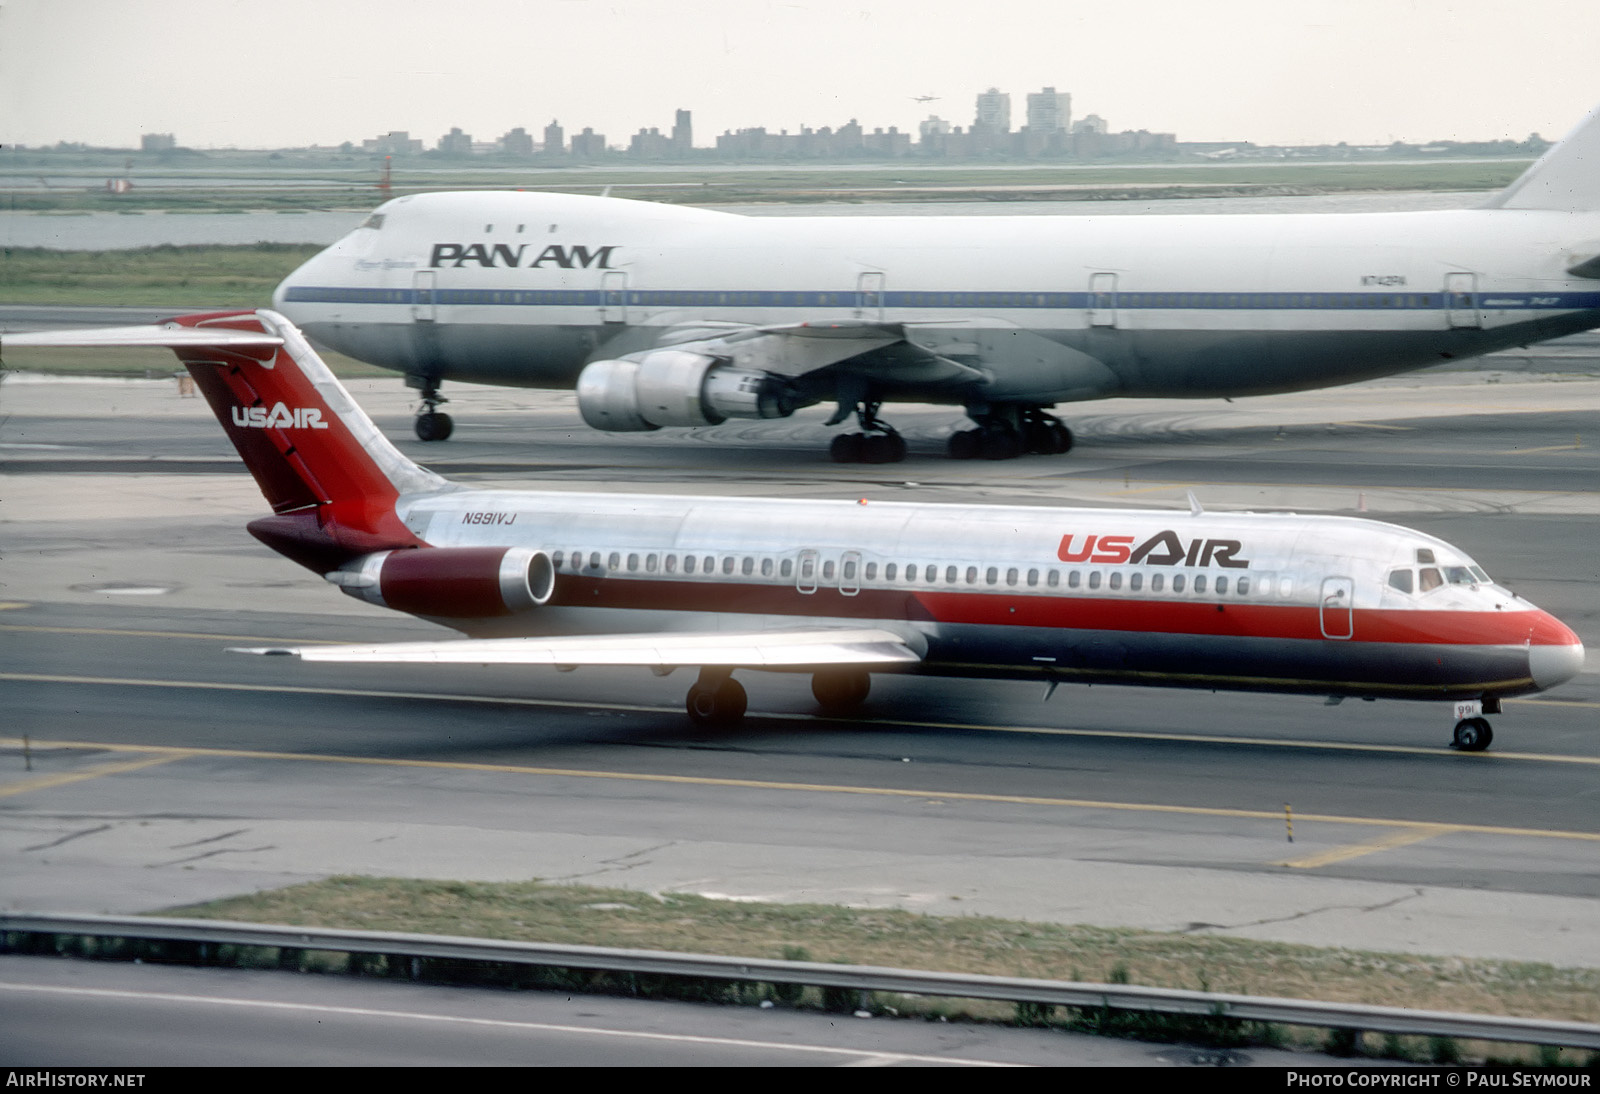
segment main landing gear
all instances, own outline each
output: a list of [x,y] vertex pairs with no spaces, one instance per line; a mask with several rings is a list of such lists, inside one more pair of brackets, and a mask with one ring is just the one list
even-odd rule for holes
[[449,438],[454,429],[451,416],[435,408],[449,401],[441,395],[436,381],[425,377],[417,385],[420,389],[422,409],[415,418],[414,429],[419,440],[426,442],[444,441]]
[[[726,730],[736,727],[743,719],[747,709],[747,694],[743,686],[731,677],[731,668],[702,668],[696,683],[689,690],[685,704],[688,715],[695,724],[709,729]],[[812,683],[812,691],[824,715],[840,716],[857,711],[869,695],[871,682],[869,672],[851,669],[840,669],[814,673]]]
[[1069,428],[1056,417],[1040,407],[1012,406],[993,406],[982,412],[969,410],[969,414],[978,424],[978,428],[952,433],[948,443],[948,453],[951,459],[1012,459],[1024,454],[1064,454],[1073,446],[1073,436]]
[[[900,434],[876,416],[881,402],[861,402],[854,409],[863,432],[837,435],[830,444],[830,456],[834,462],[879,464],[900,462],[906,457],[906,445]],[[835,415],[829,424],[835,424],[850,412],[842,407],[845,413]]]

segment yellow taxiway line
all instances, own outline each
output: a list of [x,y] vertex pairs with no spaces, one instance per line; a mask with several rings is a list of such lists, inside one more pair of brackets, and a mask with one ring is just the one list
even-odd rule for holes
[[[7,784],[0,784],[0,798],[51,788],[152,767],[192,756],[192,750],[180,750],[164,749],[161,753],[136,760],[102,764],[75,771],[34,777]],[[30,746],[39,746],[39,742],[30,742]],[[17,746],[22,746],[22,741],[16,741]]]
[[[156,763],[181,758],[246,759],[401,768],[759,790],[1047,807],[1054,808],[1253,820],[1280,821],[1283,815],[1278,811],[971,792],[842,784],[812,783],[705,776],[578,769],[525,765],[199,747],[176,750],[170,747],[99,742],[53,740],[30,742],[41,749],[77,749],[157,755]],[[1295,815],[1300,822],[1387,828],[1419,833],[1419,839],[1441,834],[1441,829],[1461,833],[1600,842],[1600,833],[1476,824],[1449,824],[1401,819],[1307,813]],[[21,748],[24,742],[20,738],[0,738],[0,747]]]
[[1322,853],[1275,863],[1280,866],[1303,869],[1313,869],[1388,850],[1421,842],[1442,835],[1463,831],[1462,827],[1455,825],[1439,825],[1435,824],[1399,830],[1364,842],[1331,849]]
[[[1004,733],[1097,739],[1235,745],[1276,748],[1426,756],[1468,762],[1523,761],[1600,766],[1600,756],[1557,755],[1501,751],[1490,753],[1447,752],[1442,748],[1366,743],[1298,740],[1187,733],[1075,729],[1034,726],[1002,726],[993,724],[878,718],[844,719],[854,725]],[[679,706],[562,699],[292,685],[282,685],[0,672],[0,681],[159,688],[382,699],[395,699],[543,708],[589,709],[634,713],[681,714]],[[817,720],[813,714],[756,712],[752,715],[769,721],[810,723]],[[1592,707],[1600,704],[1578,701],[1536,700],[1549,705]]]

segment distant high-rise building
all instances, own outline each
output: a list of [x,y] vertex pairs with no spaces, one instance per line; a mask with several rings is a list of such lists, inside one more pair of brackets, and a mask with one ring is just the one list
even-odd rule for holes
[[1072,126],[1072,132],[1077,133],[1086,133],[1105,134],[1109,131],[1107,122],[1097,114],[1089,114]]
[[533,138],[523,127],[516,127],[505,134],[499,141],[499,150],[507,155],[524,156],[532,155],[533,149]]
[[919,135],[925,142],[931,137],[948,135],[951,131],[951,123],[931,113],[927,119],[919,123]]
[[1010,114],[1010,95],[992,87],[977,96],[977,110],[974,127],[996,133],[1009,133],[1011,129]]
[[169,133],[165,134],[150,133],[142,135],[140,141],[141,151],[170,151],[176,148],[175,136]]
[[459,128],[452,128],[449,133],[441,137],[437,144],[437,148],[440,153],[447,156],[467,156],[472,154],[472,139],[470,135],[465,133]]
[[1037,133],[1048,133],[1068,130],[1070,126],[1071,93],[1057,93],[1054,87],[1046,87],[1040,92],[1027,94],[1027,129]]
[[691,111],[680,109],[675,113],[675,120],[671,135],[671,142],[672,150],[677,154],[688,154],[693,147]]
[[423,146],[420,140],[410,139],[408,131],[392,131],[377,138],[363,141],[363,151],[382,155],[400,155],[420,153]]
[[575,158],[590,159],[597,159],[602,157],[606,150],[605,135],[594,133],[591,127],[585,127],[580,134],[575,135],[571,141],[571,153]]
[[566,150],[564,130],[555,119],[544,130],[544,137],[543,152],[547,155],[564,155]]

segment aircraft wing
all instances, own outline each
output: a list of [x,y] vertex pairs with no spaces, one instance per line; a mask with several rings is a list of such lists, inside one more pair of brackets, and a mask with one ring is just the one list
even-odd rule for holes
[[905,323],[860,320],[832,320],[762,327],[734,324],[690,324],[666,331],[658,344],[729,360],[734,367],[769,373],[791,379],[834,365],[880,380],[938,385],[981,382],[986,374],[907,340]]
[[745,632],[692,632],[456,640],[368,645],[233,648],[230,652],[296,656],[308,661],[379,663],[486,664],[550,665],[565,668],[580,666],[640,666],[658,669],[705,666],[782,669],[848,665],[889,667],[919,662],[923,656],[900,635],[884,629],[819,629]]

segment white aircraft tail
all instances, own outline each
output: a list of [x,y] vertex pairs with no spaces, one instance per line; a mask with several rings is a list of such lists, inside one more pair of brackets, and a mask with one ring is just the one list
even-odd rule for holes
[[1550,149],[1507,188],[1484,203],[1483,208],[1549,210],[1575,212],[1600,211],[1600,107],[1596,107],[1564,138]]

